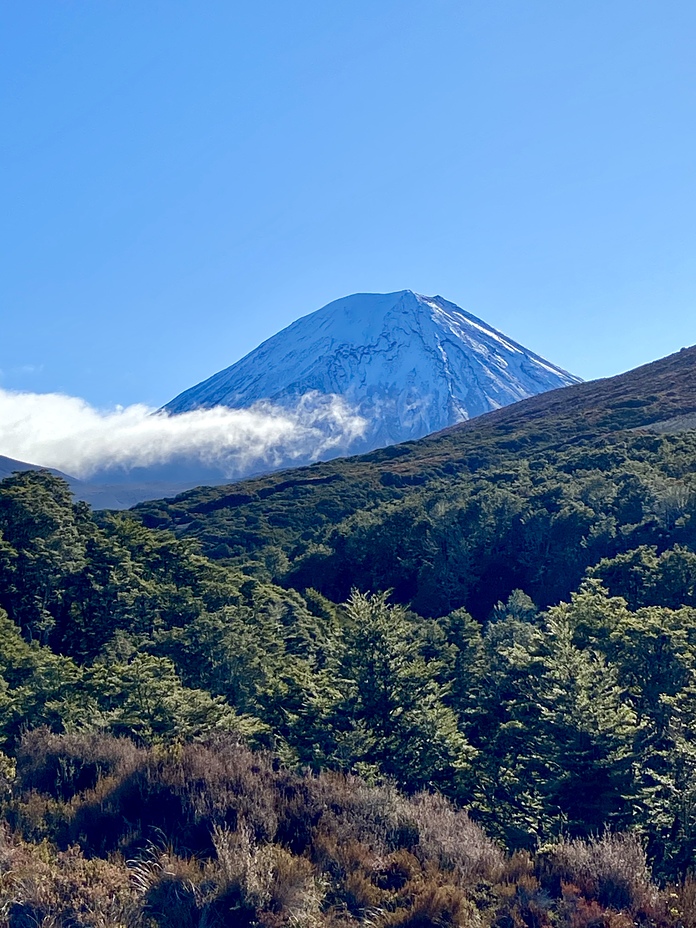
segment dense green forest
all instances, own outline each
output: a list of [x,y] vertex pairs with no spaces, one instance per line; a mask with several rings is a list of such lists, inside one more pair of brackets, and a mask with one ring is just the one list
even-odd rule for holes
[[696,406],[696,351],[692,349],[630,374],[537,397],[425,441],[221,488],[204,488],[125,513],[95,513],[73,502],[66,484],[46,472],[19,473],[0,483],[0,787],[5,826],[0,842],[0,915],[11,925],[494,925],[498,928],[696,926],[696,886],[691,877],[696,851],[696,431],[688,427]]

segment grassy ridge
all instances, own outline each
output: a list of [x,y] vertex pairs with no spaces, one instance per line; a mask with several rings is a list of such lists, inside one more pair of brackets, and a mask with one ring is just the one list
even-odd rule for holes
[[258,501],[272,507],[277,499],[295,499],[298,516],[315,498],[322,503],[340,497],[335,510],[327,512],[327,521],[356,510],[361,504],[401,495],[398,491],[384,492],[390,484],[402,489],[465,471],[474,473],[483,466],[524,451],[562,448],[569,442],[590,441],[615,432],[639,428],[696,412],[696,346],[618,376],[543,393],[416,442],[409,442],[352,458],[342,459],[237,483],[232,491],[229,487],[200,488],[181,494],[172,501],[142,502],[133,510],[150,523],[175,528],[205,539],[203,524],[210,513],[248,509],[256,515]]

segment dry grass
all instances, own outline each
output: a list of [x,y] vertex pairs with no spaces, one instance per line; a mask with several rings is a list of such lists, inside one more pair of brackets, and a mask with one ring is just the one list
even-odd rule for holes
[[465,812],[457,809],[441,795],[422,793],[415,796],[409,803],[409,812],[418,830],[418,845],[426,860],[435,860],[442,869],[454,871],[462,885],[470,885],[480,880],[498,881],[503,876],[504,856],[501,850]]
[[76,847],[57,853],[48,843],[28,844],[4,832],[0,840],[0,914],[5,925],[15,928],[72,924],[92,928],[115,928],[126,925],[136,928],[141,924],[141,904],[123,860],[86,859]]
[[539,868],[546,882],[557,882],[577,885],[586,897],[597,901],[600,905],[617,909],[635,910],[653,905],[657,895],[657,888],[652,882],[644,848],[637,836],[606,833],[600,837],[587,840],[564,840],[546,848],[540,855]]
[[642,844],[633,836],[608,834],[589,841],[561,841],[534,855],[521,851],[508,858],[464,812],[439,795],[424,793],[408,798],[389,785],[372,786],[357,778],[333,773],[297,775],[281,768],[271,756],[253,753],[230,738],[164,748],[141,749],[119,738],[35,733],[25,736],[19,751],[16,776],[7,776],[6,827],[0,838],[0,926],[10,928],[254,928],[600,928],[696,928],[696,891],[692,879],[662,892],[652,883]]

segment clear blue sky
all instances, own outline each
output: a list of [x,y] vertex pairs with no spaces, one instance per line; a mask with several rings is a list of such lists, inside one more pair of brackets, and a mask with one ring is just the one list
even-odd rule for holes
[[0,277],[0,387],[37,391],[63,391],[102,405],[140,401],[156,405],[232,362],[289,322],[348,292],[410,289],[451,299],[548,358],[585,378],[614,374],[696,342],[696,7],[690,0],[398,0],[34,0],[1,4],[3,238]]

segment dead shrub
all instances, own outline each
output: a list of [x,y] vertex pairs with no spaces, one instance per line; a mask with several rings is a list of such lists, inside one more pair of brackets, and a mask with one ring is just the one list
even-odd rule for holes
[[326,900],[329,905],[339,909],[344,909],[354,916],[363,918],[367,912],[378,906],[382,898],[382,893],[374,881],[379,871],[381,859],[368,845],[354,839],[347,839],[322,826],[315,835],[312,850],[312,861],[316,871],[326,879]]
[[138,753],[136,765],[122,775],[102,776],[94,788],[78,795],[71,800],[64,827],[54,834],[61,845],[78,842],[87,853],[104,855],[116,849],[131,857],[137,857],[161,833],[183,855],[215,856],[211,834],[216,825],[234,830],[242,819],[253,831],[255,840],[271,840],[275,834],[277,823],[274,775],[270,762],[226,738],[217,744],[192,744],[153,748]]
[[504,863],[501,879],[506,883],[510,884],[514,884],[528,875],[533,875],[535,871],[535,862],[528,851],[524,850],[514,852]]
[[554,902],[535,874],[533,860],[527,852],[516,852],[505,864],[502,881],[491,889],[495,901],[486,900],[485,908],[490,909],[495,928],[548,928],[564,922],[558,923],[554,909]]
[[334,831],[340,840],[355,840],[367,845],[377,854],[383,855],[399,848],[414,851],[424,861],[435,861],[440,868],[457,873],[457,878],[465,884],[484,879],[492,881],[499,879],[505,861],[502,851],[463,810],[458,810],[443,795],[424,792],[408,798],[389,785],[370,786],[357,777],[334,774],[323,774],[318,777],[314,788],[318,803],[323,808],[322,825]]
[[213,833],[213,842],[216,852],[221,884],[227,897],[231,899],[238,899],[241,904],[253,910],[263,908],[269,903],[271,897],[270,890],[273,876],[269,857],[270,851],[268,846],[260,848],[256,845],[251,831],[243,821],[235,832],[216,826]]
[[379,888],[391,893],[397,893],[420,876],[422,869],[420,862],[414,855],[404,849],[400,849],[389,855],[376,867],[376,872],[373,880]]
[[564,882],[561,886],[561,900],[558,906],[558,913],[562,922],[570,928],[606,928],[605,911],[597,900],[585,898],[578,887]]
[[308,925],[318,922],[324,894],[322,885],[316,879],[314,869],[306,858],[296,856],[281,847],[272,846],[268,858],[268,864],[272,876],[269,888],[269,899],[268,908],[273,912],[278,913],[297,924]]
[[575,884],[587,898],[597,900],[600,905],[617,909],[629,909],[635,911],[642,908],[654,908],[657,898],[657,890],[652,882],[644,849],[639,839],[633,834],[612,834],[607,832],[599,838],[564,840],[544,848],[539,852],[537,869],[543,884],[560,896],[562,883]]
[[134,769],[144,755],[131,740],[100,734],[55,734],[44,727],[24,733],[18,748],[16,773],[17,785],[24,790],[33,790],[66,802],[76,795],[94,788],[100,777],[111,775],[123,776]]
[[146,857],[131,863],[131,879],[140,896],[144,915],[149,919],[154,919],[158,928],[198,928],[206,893],[204,867],[194,858],[181,858],[170,849],[159,851],[152,847]]
[[335,833],[339,841],[357,841],[364,844],[376,853],[383,854],[400,847],[411,847],[418,839],[417,827],[407,813],[407,800],[391,785],[370,786],[358,777],[333,773],[322,773],[313,782],[313,791],[319,808],[323,810],[321,818],[322,826]]
[[668,887],[665,893],[669,915],[678,921],[683,928],[696,928],[696,878],[692,875],[688,875],[680,885]]
[[178,800],[184,819],[193,825],[203,822],[213,825],[225,825],[235,830],[238,821],[243,821],[252,830],[255,840],[260,842],[273,840],[278,826],[276,803],[275,775],[270,759],[262,754],[255,754],[231,738],[222,737],[207,743],[191,743],[150,755],[147,774],[149,781]]
[[381,923],[387,928],[441,928],[478,928],[480,921],[478,912],[460,888],[450,884],[443,885],[426,885],[413,899],[410,905],[385,915]]
[[52,836],[53,829],[65,819],[64,805],[50,797],[34,792],[30,792],[9,801],[4,808],[6,821],[15,830],[21,833],[27,841],[40,842]]
[[219,888],[214,908],[221,913],[225,907],[228,913],[234,911],[236,918],[260,918],[264,924],[284,923],[291,921],[295,924],[311,925],[318,923],[323,892],[316,878],[313,866],[306,858],[298,857],[278,845],[256,846],[249,829],[243,823],[235,833],[217,827],[213,838],[217,853],[217,875]]
[[484,879],[495,883],[503,872],[504,859],[502,851],[463,810],[458,810],[444,797],[438,794],[421,793],[406,801],[408,805],[408,813],[417,827],[419,848],[427,860],[435,861],[441,868],[455,872],[459,880],[465,885]]
[[288,848],[294,855],[303,855],[311,844],[314,831],[324,813],[315,788],[315,778],[310,775],[302,778],[284,771],[276,773],[275,791],[276,795],[277,827],[275,837],[276,842]]
[[57,853],[46,843],[28,844],[5,833],[0,848],[0,912],[9,928],[26,928],[54,924],[108,928],[119,925],[137,926],[140,922],[140,908],[137,895],[131,883],[128,870],[122,860],[85,859],[77,848]]

